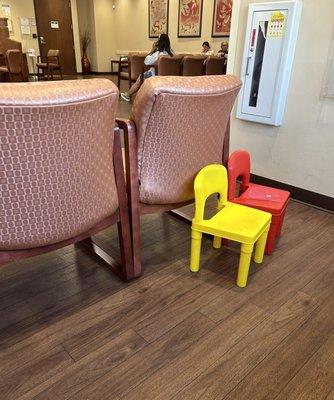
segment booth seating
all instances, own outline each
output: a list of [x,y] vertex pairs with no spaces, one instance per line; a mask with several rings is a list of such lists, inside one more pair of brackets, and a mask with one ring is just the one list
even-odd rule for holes
[[45,76],[49,81],[49,79],[53,80],[54,76],[53,73],[58,71],[62,80],[62,77],[63,79],[62,72],[60,61],[60,51],[57,49],[49,49],[47,53],[46,59],[43,63],[40,56],[38,58],[39,61],[36,63],[38,79],[43,78],[44,80]]
[[[110,264],[110,268],[125,280],[133,278],[133,268],[130,232],[119,132],[117,127],[114,132],[116,111],[118,100],[118,89],[110,80],[93,79],[87,80],[13,84],[0,86],[0,113],[7,116],[2,123],[2,141],[12,145],[0,147],[0,158],[3,162],[2,189],[0,201],[2,212],[0,228],[0,264],[44,253],[74,243],[81,243],[106,263],[110,261],[109,256],[104,258],[96,243],[90,238],[96,233],[116,223],[118,227],[122,264]],[[20,117],[24,117],[25,129],[13,129],[13,119],[20,121]]]
[[[244,150],[238,150],[231,154],[228,161],[228,174],[229,184],[228,199],[232,202],[266,211],[272,214],[272,219],[269,232],[265,251],[268,255],[272,253],[275,245],[275,239],[280,236],[290,195],[288,191],[250,183],[250,156],[248,152]],[[241,179],[241,187],[239,193],[236,189],[237,178]]]
[[23,60],[22,53],[20,50],[16,49],[11,49],[13,50],[7,50],[5,57],[6,66],[0,66],[0,73],[6,74],[7,75],[10,82],[19,80],[20,81],[24,81],[23,68]]
[[120,127],[124,132],[128,198],[130,209],[135,276],[141,275],[140,238],[140,214],[168,211],[194,202],[193,182],[197,172],[207,164],[227,162],[229,150],[229,126],[230,114],[241,85],[240,79],[234,76],[224,76],[178,77],[173,78],[158,76],[145,80],[135,99],[130,120],[116,120]]

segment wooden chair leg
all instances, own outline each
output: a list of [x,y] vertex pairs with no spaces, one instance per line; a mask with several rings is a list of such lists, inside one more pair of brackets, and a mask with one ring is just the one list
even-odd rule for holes
[[121,120],[117,120],[118,125],[124,132],[125,153],[126,159],[125,158],[126,166],[126,177],[128,201],[128,205],[130,217],[130,226],[132,239],[133,261],[134,277],[138,277],[142,274],[141,255],[140,224],[139,193],[139,184],[137,166],[137,145],[136,132],[133,123]]
[[61,78],[61,80],[63,80],[63,76],[61,67],[59,67],[60,74]]

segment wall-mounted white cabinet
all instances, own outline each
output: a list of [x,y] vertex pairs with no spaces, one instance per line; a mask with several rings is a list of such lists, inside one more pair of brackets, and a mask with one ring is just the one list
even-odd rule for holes
[[300,0],[291,0],[271,3],[251,4],[249,10],[241,75],[243,86],[239,97],[237,114],[238,118],[277,126],[282,124],[284,110],[298,32],[302,4]]

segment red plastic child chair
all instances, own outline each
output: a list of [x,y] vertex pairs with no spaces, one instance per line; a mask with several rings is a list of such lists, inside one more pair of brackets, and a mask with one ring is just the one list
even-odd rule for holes
[[[275,243],[275,238],[281,235],[282,226],[290,195],[288,191],[250,183],[250,156],[248,152],[244,150],[238,150],[231,154],[228,161],[228,200],[240,204],[272,213],[272,220],[266,245],[265,253],[268,255],[272,253]],[[237,194],[237,179],[241,179],[241,184]]]

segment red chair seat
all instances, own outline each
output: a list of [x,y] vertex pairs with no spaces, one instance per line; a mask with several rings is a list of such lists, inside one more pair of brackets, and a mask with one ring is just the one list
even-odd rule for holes
[[285,208],[289,199],[290,193],[287,191],[270,187],[260,185],[256,184],[250,183],[246,191],[239,197],[233,200],[233,202],[244,205],[252,207],[275,214],[280,214]]

